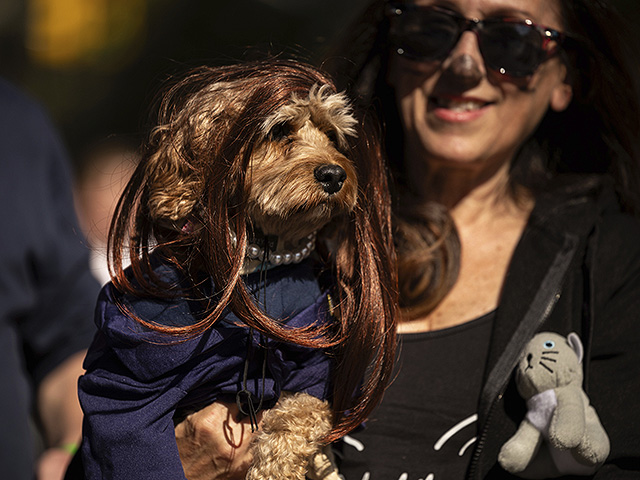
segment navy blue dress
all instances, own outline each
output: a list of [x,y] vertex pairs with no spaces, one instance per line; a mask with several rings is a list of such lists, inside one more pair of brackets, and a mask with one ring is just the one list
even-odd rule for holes
[[[179,341],[146,329],[123,312],[122,305],[143,319],[165,325],[185,325],[195,322],[203,313],[202,302],[183,298],[168,300],[133,298],[123,295],[108,283],[99,297],[96,313],[97,334],[85,362],[86,373],[79,381],[79,396],[85,414],[82,455],[87,478],[138,479],[185,479],[174,436],[174,414],[183,409],[197,409],[215,400],[234,401],[238,391],[244,389],[243,374],[246,359],[249,355],[247,388],[254,396],[263,398],[263,407],[270,407],[276,402],[282,390],[304,392],[325,399],[328,394],[330,359],[323,350],[307,348],[263,338],[256,334],[249,335],[249,330],[230,312],[202,335],[185,341]],[[282,319],[290,327],[298,327],[329,319],[327,295],[318,286],[310,260],[299,264],[268,270],[266,285],[260,280],[260,273],[247,274],[245,283],[272,317]],[[173,267],[161,264],[154,269],[164,281],[181,283],[183,279]],[[206,297],[213,298],[215,287],[203,285]],[[266,374],[263,374],[263,359],[266,351]],[[251,337],[252,347],[246,344]]]

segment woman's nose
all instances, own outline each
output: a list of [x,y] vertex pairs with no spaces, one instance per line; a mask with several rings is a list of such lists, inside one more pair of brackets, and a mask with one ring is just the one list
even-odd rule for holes
[[476,35],[472,32],[464,32],[457,44],[443,65],[443,74],[447,79],[454,86],[462,90],[467,90],[479,84],[484,75],[484,69],[483,60],[479,48]]

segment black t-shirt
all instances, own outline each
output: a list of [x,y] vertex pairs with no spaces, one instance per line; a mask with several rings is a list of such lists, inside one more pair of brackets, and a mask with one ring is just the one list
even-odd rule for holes
[[444,330],[414,334],[402,334],[399,360],[393,382],[385,394],[383,401],[363,428],[345,437],[336,452],[340,466],[340,473],[347,480],[462,480],[468,467],[476,438],[476,416],[494,311],[475,320]]

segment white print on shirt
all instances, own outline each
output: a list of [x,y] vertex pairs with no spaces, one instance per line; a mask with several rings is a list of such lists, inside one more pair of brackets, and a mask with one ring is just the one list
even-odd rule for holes
[[[441,436],[435,443],[433,447],[435,451],[441,450],[445,443],[466,427],[476,422],[478,418],[477,413],[470,416],[459,422]],[[359,452],[364,451],[365,445],[360,441],[348,435],[342,437],[345,444],[354,448]],[[458,452],[458,456],[462,457],[471,445],[472,445],[477,441],[477,437],[473,437],[465,443]],[[435,473],[432,472],[423,478],[419,478],[416,480],[436,480]],[[360,480],[371,480],[371,472],[365,472]],[[398,480],[410,480],[407,472],[401,474]],[[344,476],[340,475],[341,479],[345,480]],[[388,480],[386,479],[379,479],[382,480]]]
[[364,447],[363,443],[348,435],[345,435],[343,438],[344,443],[353,447],[359,452],[363,451],[365,447]]
[[[460,422],[453,427],[448,431],[436,442],[434,446],[434,450],[439,451],[445,443],[457,433],[464,428],[469,425],[477,421],[478,417],[477,414],[474,414]],[[458,456],[463,456],[467,448],[474,443],[477,439],[477,437],[473,437],[464,445],[458,453]]]

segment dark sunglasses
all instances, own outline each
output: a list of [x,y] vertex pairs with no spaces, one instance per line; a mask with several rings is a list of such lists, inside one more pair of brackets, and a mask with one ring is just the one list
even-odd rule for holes
[[390,4],[387,13],[390,18],[390,40],[397,53],[413,60],[432,61],[443,60],[454,49],[464,31],[472,31],[477,36],[479,48],[487,68],[510,77],[519,78],[531,76],[544,61],[556,54],[566,37],[563,33],[527,20],[503,18],[494,18],[482,20],[466,18],[450,10],[434,6],[423,7],[410,4]]

